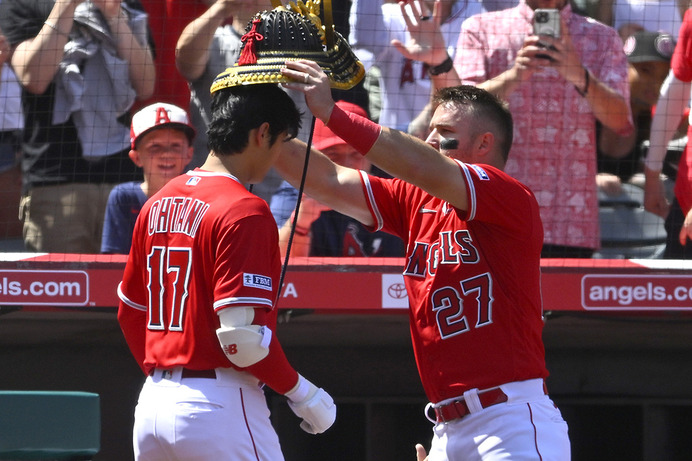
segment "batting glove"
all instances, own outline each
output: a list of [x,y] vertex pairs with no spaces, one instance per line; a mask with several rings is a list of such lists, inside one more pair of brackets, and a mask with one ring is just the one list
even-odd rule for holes
[[299,379],[296,385],[292,390],[285,394],[288,399],[288,404],[291,409],[297,416],[303,420],[300,425],[303,430],[311,434],[318,434],[324,432],[335,422],[336,416],[336,407],[332,398],[328,393],[321,388],[318,388],[312,383],[299,374]]

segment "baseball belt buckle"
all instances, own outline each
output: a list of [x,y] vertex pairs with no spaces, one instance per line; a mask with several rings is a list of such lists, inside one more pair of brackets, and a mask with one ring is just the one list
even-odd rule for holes
[[464,417],[470,413],[468,406],[462,398],[436,408],[435,409],[436,422],[446,424]]
[[444,411],[450,408],[455,408],[455,404],[459,404],[463,406],[463,399],[460,399],[437,407],[429,401],[425,408],[425,416],[431,423],[436,424],[442,423],[446,424],[452,421],[464,417],[458,411],[454,411],[454,414],[450,414],[450,411]]

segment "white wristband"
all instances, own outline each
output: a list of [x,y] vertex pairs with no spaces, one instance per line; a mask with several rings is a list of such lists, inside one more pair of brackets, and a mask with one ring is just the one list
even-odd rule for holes
[[312,388],[311,383],[306,379],[300,375],[299,376],[298,383],[288,392],[284,395],[289,399],[294,402],[301,402],[305,400],[308,396]]

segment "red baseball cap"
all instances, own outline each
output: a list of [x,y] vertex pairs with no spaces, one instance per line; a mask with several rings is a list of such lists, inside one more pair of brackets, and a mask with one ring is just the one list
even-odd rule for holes
[[136,143],[143,135],[155,129],[164,127],[178,129],[186,134],[191,145],[194,139],[196,132],[190,121],[188,114],[185,110],[175,105],[166,103],[154,103],[140,110],[133,116],[131,124],[131,147],[135,150]]
[[[317,119],[315,124],[312,143],[314,148],[318,150],[323,150],[336,145],[347,144],[347,143],[331,131],[321,120]],[[366,111],[361,106],[345,101],[337,101],[336,104],[338,106],[343,110],[350,113],[354,113],[362,116],[368,118]]]

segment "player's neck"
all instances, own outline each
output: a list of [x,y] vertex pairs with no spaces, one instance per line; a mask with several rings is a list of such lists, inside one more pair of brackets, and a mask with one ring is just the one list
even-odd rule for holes
[[248,155],[241,153],[226,155],[218,155],[212,152],[211,152],[204,163],[200,168],[204,170],[219,173],[225,173],[233,175],[236,178],[242,183],[248,183],[253,177],[251,165],[248,164]]

